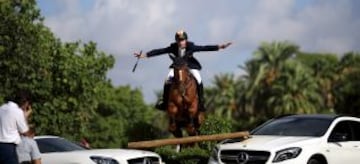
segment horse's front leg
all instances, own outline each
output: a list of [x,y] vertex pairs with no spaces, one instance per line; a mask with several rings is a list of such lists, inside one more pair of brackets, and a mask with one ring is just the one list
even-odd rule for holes
[[197,131],[195,127],[196,127],[196,121],[197,121],[196,119],[198,111],[198,103],[197,101],[193,101],[188,109],[189,115],[189,124],[187,126],[187,131],[189,135],[189,136],[193,136],[197,135],[198,132]]
[[169,121],[169,125],[168,129],[170,133],[171,132],[174,136],[178,138],[182,137],[182,134],[180,128],[177,124],[176,119],[176,114],[178,113],[178,109],[176,105],[173,103],[169,103],[168,106],[167,114],[168,114]]

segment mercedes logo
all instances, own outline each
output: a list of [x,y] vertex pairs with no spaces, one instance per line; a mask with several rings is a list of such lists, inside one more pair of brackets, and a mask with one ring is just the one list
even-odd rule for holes
[[238,155],[237,159],[237,163],[240,164],[246,164],[249,159],[249,155],[245,152],[240,152]]

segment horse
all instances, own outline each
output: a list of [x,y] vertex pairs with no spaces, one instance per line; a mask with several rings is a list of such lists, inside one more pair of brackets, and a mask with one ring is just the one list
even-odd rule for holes
[[175,137],[179,138],[183,137],[182,130],[180,129],[185,128],[189,136],[194,136],[199,134],[198,130],[200,126],[198,106],[199,102],[197,90],[197,82],[191,73],[184,59],[179,58],[175,60],[173,65],[174,71],[174,76],[171,82],[168,101],[167,106],[167,113],[169,117],[169,130]]

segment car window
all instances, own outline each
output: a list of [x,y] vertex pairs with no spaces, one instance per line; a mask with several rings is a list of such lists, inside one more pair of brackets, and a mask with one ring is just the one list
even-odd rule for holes
[[351,124],[350,124],[352,129],[353,135],[353,140],[356,141],[360,141],[360,122],[352,121],[351,120]]
[[285,118],[276,119],[270,122],[266,123],[253,131],[251,135],[270,135],[291,136],[313,136],[315,137],[324,135],[332,121],[331,119],[314,118],[298,117],[283,117]]
[[350,127],[351,123],[350,121],[342,121],[338,123],[337,124],[332,131],[330,135],[328,140],[331,142],[340,142],[349,141],[353,140],[353,135],[351,125]]
[[74,151],[79,150],[85,150],[84,148],[76,144],[66,140],[62,138],[39,138],[34,140],[37,142],[39,149],[41,153],[62,152]]

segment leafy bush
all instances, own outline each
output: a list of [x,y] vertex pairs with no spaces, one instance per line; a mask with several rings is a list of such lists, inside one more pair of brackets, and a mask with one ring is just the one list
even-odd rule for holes
[[174,164],[191,164],[206,163],[209,157],[209,153],[206,150],[202,149],[199,147],[198,146],[190,148],[185,148],[180,151],[181,152],[176,152],[174,148],[170,146],[166,146],[166,147],[157,148],[155,151],[160,155],[165,163]]
[[[228,133],[232,131],[232,125],[231,120],[221,118],[214,115],[209,115],[203,124],[200,128],[200,134],[203,135],[210,135],[215,134]],[[213,141],[208,141],[200,143],[199,142],[199,146],[203,149],[206,150],[210,153],[217,142]]]

